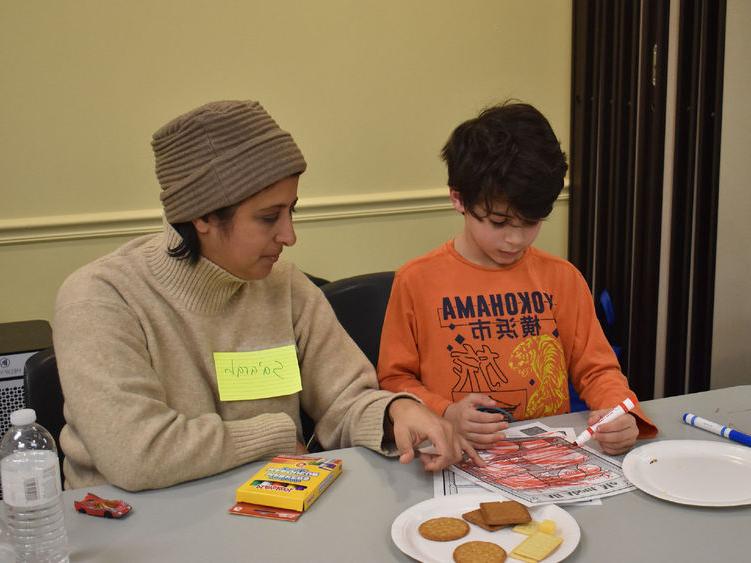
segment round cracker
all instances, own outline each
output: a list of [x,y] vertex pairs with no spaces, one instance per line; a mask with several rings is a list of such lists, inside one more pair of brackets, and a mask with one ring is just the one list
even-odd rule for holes
[[469,525],[461,519],[449,517],[438,517],[426,521],[421,524],[418,529],[420,535],[429,540],[436,541],[452,541],[463,537],[469,533]]
[[453,551],[453,558],[456,563],[503,563],[506,559],[507,555],[505,550],[497,544],[483,541],[470,541],[460,545]]

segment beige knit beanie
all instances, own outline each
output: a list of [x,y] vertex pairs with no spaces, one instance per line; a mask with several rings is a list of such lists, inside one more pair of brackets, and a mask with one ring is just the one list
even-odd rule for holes
[[168,223],[180,223],[195,219],[217,209],[238,203],[280,180],[303,172],[306,168],[306,162],[290,134],[282,130],[257,101],[219,101],[209,103],[182,115],[169,122],[154,133],[152,143],[155,159],[157,177],[162,189],[160,196]]

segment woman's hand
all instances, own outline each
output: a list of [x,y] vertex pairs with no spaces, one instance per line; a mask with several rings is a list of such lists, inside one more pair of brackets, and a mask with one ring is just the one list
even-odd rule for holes
[[[596,441],[598,441],[604,453],[611,455],[618,455],[627,452],[635,443],[639,433],[635,416],[629,413],[627,413],[599,427],[593,436]],[[612,409],[594,410],[590,415],[588,422],[590,426],[599,420]]]
[[406,398],[399,398],[391,402],[387,410],[387,416],[392,421],[394,442],[400,454],[399,459],[401,463],[410,463],[415,457],[416,447],[427,439],[433,444],[435,453],[418,452],[421,461],[425,469],[429,471],[437,471],[462,460],[465,454],[479,466],[484,466],[485,464],[468,441],[455,432],[453,425],[436,415],[419,402]]
[[501,440],[505,437],[504,430],[509,426],[503,414],[482,412],[477,407],[496,407],[496,402],[484,394],[470,394],[457,402],[450,404],[444,413],[444,418],[450,421],[461,436],[468,440],[473,447],[479,449],[486,449]]

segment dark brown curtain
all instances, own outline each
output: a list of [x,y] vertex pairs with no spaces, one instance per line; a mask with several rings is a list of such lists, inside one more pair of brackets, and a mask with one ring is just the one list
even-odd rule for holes
[[[670,0],[573,0],[572,127],[570,185],[569,259],[584,273],[597,300],[604,289],[612,296],[616,323],[606,331],[613,344],[622,347],[621,364],[633,388],[641,399],[653,398],[660,267],[664,165],[667,66]],[[677,63],[674,144],[669,257],[665,389],[666,396],[709,389],[710,378],[721,115],[724,51],[725,0],[682,0],[677,7],[680,11]]]
[[672,207],[665,392],[666,396],[708,390],[710,385],[719,179],[726,1],[712,0],[685,1],[681,2],[677,79],[675,143]]
[[669,1],[575,0],[573,20],[572,128],[570,185],[569,258],[582,272],[590,284],[597,302],[605,289],[612,298],[615,322],[606,332],[612,343],[621,348],[620,361],[633,389],[641,399],[653,398],[659,267],[659,242],[661,225],[667,48]]

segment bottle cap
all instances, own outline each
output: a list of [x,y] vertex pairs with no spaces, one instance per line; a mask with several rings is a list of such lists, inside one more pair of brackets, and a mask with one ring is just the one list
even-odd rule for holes
[[22,426],[31,424],[36,421],[36,413],[34,409],[21,409],[12,412],[10,416],[10,421],[11,425],[16,426]]

